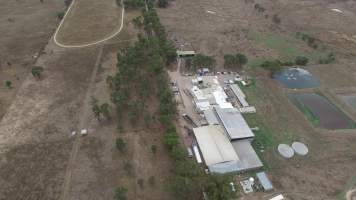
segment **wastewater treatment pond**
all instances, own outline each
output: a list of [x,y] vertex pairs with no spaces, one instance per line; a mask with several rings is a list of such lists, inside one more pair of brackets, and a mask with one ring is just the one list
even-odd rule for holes
[[307,70],[300,68],[288,68],[286,69],[285,69],[280,72],[273,74],[273,78],[276,80],[285,87],[294,89],[313,88],[318,87],[320,84],[318,80],[309,72]]
[[340,110],[334,105],[325,97],[321,95],[314,93],[298,93],[294,94],[289,94],[288,96],[291,100],[296,106],[305,116],[311,123],[317,126],[328,129],[345,129],[356,128],[354,122],[344,113]]

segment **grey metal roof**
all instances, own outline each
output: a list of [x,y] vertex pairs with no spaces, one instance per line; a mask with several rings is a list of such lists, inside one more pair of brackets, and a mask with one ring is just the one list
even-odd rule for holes
[[230,162],[225,162],[219,163],[212,165],[207,166],[210,172],[217,173],[225,173],[236,172],[241,171],[238,167],[237,161],[228,161]]
[[266,174],[265,172],[258,172],[260,173],[256,173],[256,175],[258,179],[265,191],[269,191],[273,189],[273,186]]
[[250,141],[245,139],[246,140],[232,141],[232,144],[234,148],[239,159],[240,160],[225,162],[217,163],[212,165],[208,165],[208,167],[211,172],[219,173],[240,172],[256,169],[262,167],[263,165],[250,143]]
[[254,169],[262,167],[263,165],[261,161],[253,148],[250,142],[251,141],[244,139],[246,140],[242,140],[232,141],[232,144],[239,158],[238,167],[240,170],[241,171],[245,171],[250,169]]
[[218,119],[213,110],[206,110],[203,112],[206,120],[207,120],[208,124],[213,125],[219,124],[219,123]]
[[230,139],[231,140],[249,138],[255,137],[253,133],[244,119],[239,111],[235,108],[222,108],[216,107],[214,108],[216,112],[216,113],[226,132]]

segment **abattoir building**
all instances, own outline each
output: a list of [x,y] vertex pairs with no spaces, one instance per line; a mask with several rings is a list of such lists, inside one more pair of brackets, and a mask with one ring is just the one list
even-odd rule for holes
[[[204,76],[192,80],[192,84],[193,86],[190,91],[197,112],[204,114],[205,118],[209,125],[196,128],[193,129],[195,138],[199,147],[204,162],[210,171],[218,173],[241,172],[262,167],[263,165],[253,148],[250,142],[254,139],[254,134],[244,119],[239,109],[232,106],[232,104],[226,99],[228,98],[225,92],[225,88],[222,88],[216,76]],[[242,91],[238,88],[238,85],[234,85],[234,93],[238,93],[237,95],[244,100],[245,96]],[[242,103],[245,108],[249,108],[247,101]]]
[[204,126],[193,129],[194,133],[196,139],[203,157],[205,163],[209,170],[209,171],[218,173],[241,172],[262,167],[262,163],[255,152],[251,145],[249,140],[230,141],[226,135],[221,125],[207,125],[209,126]]

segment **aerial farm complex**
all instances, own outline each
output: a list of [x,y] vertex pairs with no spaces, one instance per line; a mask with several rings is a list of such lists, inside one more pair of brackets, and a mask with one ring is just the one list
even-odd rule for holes
[[[262,167],[262,164],[251,145],[254,135],[250,128],[247,124],[238,108],[233,107],[232,103],[227,101],[227,99],[235,99],[235,106],[243,108],[237,97],[241,98],[244,105],[248,105],[244,98],[244,95],[239,88],[237,84],[225,85],[225,90],[231,90],[234,96],[228,97],[223,88],[220,84],[217,76],[204,76],[198,77],[199,81],[192,80],[192,86],[190,93],[193,98],[192,100],[197,114],[201,114],[206,122],[205,126],[193,128],[195,138],[203,157],[205,163],[210,171],[223,173],[232,172],[238,172],[245,171]],[[200,161],[200,155],[196,155],[198,156]]]
[[108,0],[0,0],[0,200],[356,200],[356,2],[352,0]]

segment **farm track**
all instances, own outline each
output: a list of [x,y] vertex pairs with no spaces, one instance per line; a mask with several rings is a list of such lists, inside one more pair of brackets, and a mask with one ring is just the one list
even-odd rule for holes
[[[103,46],[100,46],[99,52],[96,61],[94,69],[91,75],[89,86],[85,96],[84,103],[81,111],[79,125],[76,130],[79,130],[84,129],[88,124],[90,104],[90,98],[93,91],[93,87],[95,83],[95,79],[97,74],[98,69],[100,65],[103,52]],[[60,199],[62,200],[66,200],[67,198],[68,192],[70,188],[70,184],[72,176],[72,172],[74,168],[77,156],[80,148],[81,142],[81,138],[78,134],[74,142],[70,156],[69,161],[68,167],[67,167],[65,175],[64,180],[62,195]]]

